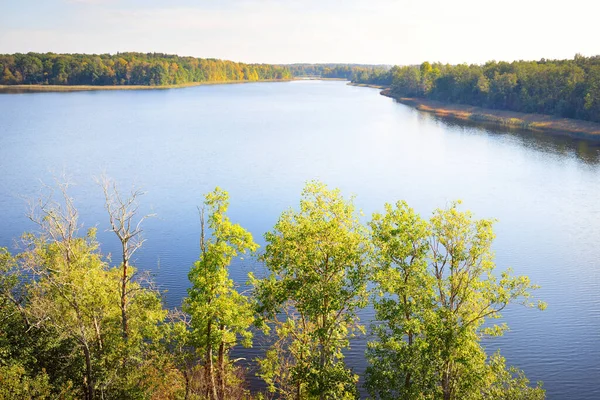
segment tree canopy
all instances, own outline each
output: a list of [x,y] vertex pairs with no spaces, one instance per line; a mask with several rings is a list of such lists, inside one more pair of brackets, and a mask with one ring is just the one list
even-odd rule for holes
[[141,53],[130,52],[113,54],[66,54],[44,53],[10,54],[0,55],[0,84],[10,85],[22,84],[63,85],[145,85],[156,86],[203,82],[244,81],[253,81],[275,79],[289,79],[291,74],[287,67],[264,64],[247,64],[215,59],[205,59],[157,53]]
[[[514,276],[509,269],[497,273],[491,250],[493,220],[475,219],[469,211],[460,211],[458,202],[434,211],[429,221],[422,218],[404,202],[388,204],[366,224],[351,199],[319,182],[309,182],[303,190],[298,209],[285,210],[271,231],[265,234],[266,246],[259,258],[264,264],[263,274],[248,274],[252,291],[242,292],[228,274],[234,259],[259,249],[250,232],[228,219],[229,195],[219,187],[205,196],[200,213],[200,255],[189,271],[190,288],[180,310],[164,308],[160,292],[129,263],[133,251],[143,244],[137,205],[141,192],[133,190],[129,198],[121,197],[114,184],[104,187],[110,229],[120,237],[124,256],[114,267],[100,250],[95,227],[83,232],[73,200],[68,194],[68,185],[58,185],[61,196],[39,199],[29,215],[39,231],[25,234],[16,255],[0,248],[0,399],[159,399],[209,400],[267,398],[304,399],[354,399],[360,396],[359,376],[346,364],[344,354],[354,337],[367,341],[365,387],[374,399],[487,399],[542,400],[546,394],[540,385],[532,386],[522,370],[507,366],[500,353],[487,354],[481,338],[501,335],[506,329],[505,324],[492,324],[509,303],[545,307],[531,298],[535,287],[526,276]],[[237,363],[229,354],[239,344],[250,347],[258,328],[264,332],[258,359]],[[370,336],[358,311],[372,304],[376,313]],[[246,366],[265,382],[262,389],[248,388]]]
[[374,306],[378,323],[373,330],[379,339],[369,343],[367,357],[371,365],[367,370],[366,383],[371,394],[381,399],[502,399],[506,392],[496,392],[497,381],[520,394],[514,399],[538,399],[544,396],[543,389],[524,386],[514,370],[506,370],[499,354],[489,358],[480,343],[482,336],[499,336],[508,328],[504,325],[493,325],[490,321],[501,317],[500,312],[511,302],[544,308],[544,303],[532,303],[531,291],[537,288],[524,276],[513,276],[510,270],[495,274],[491,246],[494,236],[491,220],[475,220],[470,212],[459,211],[457,202],[448,208],[436,210],[429,221],[425,221],[403,202],[398,202],[395,207],[387,203],[385,215],[375,214],[371,223],[373,241],[376,247],[377,269],[374,280],[376,284]]
[[588,57],[577,55],[571,60],[551,60],[502,62],[490,61],[482,65],[470,65],[464,64],[454,65],[426,62],[416,66],[396,66],[383,73],[376,71],[359,75],[353,81],[359,83],[381,84],[390,86],[394,95],[405,97],[419,97],[448,102],[498,109],[530,113],[537,113],[600,122],[600,56]]

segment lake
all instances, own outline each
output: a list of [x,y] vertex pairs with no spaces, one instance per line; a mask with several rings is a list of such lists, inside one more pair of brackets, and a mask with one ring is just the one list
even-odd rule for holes
[[[549,304],[545,312],[513,306],[503,314],[511,330],[503,337],[484,342],[490,352],[500,348],[508,363],[523,369],[532,381],[543,380],[548,399],[600,399],[600,145],[559,136],[492,129],[441,120],[379,95],[375,89],[348,86],[345,82],[317,81],[206,86],[167,90],[101,91],[68,93],[0,94],[0,208],[2,215],[0,246],[11,247],[22,232],[36,228],[26,219],[26,199],[37,197],[43,184],[65,174],[74,185],[71,190],[85,227],[97,226],[103,251],[118,256],[118,241],[108,232],[102,190],[93,180],[104,173],[115,179],[124,191],[134,184],[148,192],[141,199],[141,212],[158,214],[144,224],[145,247],[136,254],[137,267],[152,270],[169,306],[178,306],[187,289],[187,271],[198,256],[199,222],[196,206],[202,203],[202,195],[219,185],[231,195],[230,218],[250,230],[261,245],[263,233],[271,229],[284,209],[298,206],[301,191],[306,181],[316,179],[341,189],[346,196],[355,195],[355,204],[367,214],[383,210],[383,203],[404,199],[424,217],[458,199],[479,218],[497,218],[495,249],[498,269],[513,268],[516,274],[525,274],[542,287],[535,295]],[[365,339],[354,341],[346,362],[360,373],[364,368]],[[257,263],[246,259],[232,265],[232,276],[243,284],[249,271],[261,268]],[[239,352],[250,359],[260,352],[260,344],[253,351]],[[361,313],[366,324],[373,314],[369,309]]]

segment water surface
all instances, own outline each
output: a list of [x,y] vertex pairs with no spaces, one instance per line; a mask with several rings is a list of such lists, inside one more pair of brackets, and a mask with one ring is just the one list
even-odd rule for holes
[[[378,95],[378,90],[348,86],[343,82],[304,81],[300,82],[190,87],[172,90],[18,94],[0,95],[0,208],[3,218],[0,228],[0,246],[13,246],[13,239],[33,227],[25,217],[25,198],[37,196],[41,182],[50,183],[64,172],[75,185],[71,191],[86,227],[97,226],[103,251],[118,254],[117,240],[108,233],[101,189],[93,181],[104,172],[125,188],[134,183],[147,191],[142,200],[142,211],[159,215],[145,224],[146,245],[137,255],[136,265],[153,271],[169,306],[178,306],[187,286],[187,272],[198,255],[199,226],[196,208],[204,194],[218,185],[231,193],[230,217],[251,231],[259,243],[264,244],[262,234],[272,227],[283,210],[297,205],[304,182],[316,178],[356,196],[356,204],[367,214],[382,210],[384,203],[404,199],[424,216],[458,198],[480,218],[497,218],[495,250],[499,269],[510,267],[542,286],[536,295],[549,304],[545,313],[513,306],[504,315],[511,330],[505,337],[485,342],[490,351],[500,348],[509,363],[521,367],[532,381],[543,380],[549,399],[600,399],[600,148],[592,143],[544,134],[492,130],[440,120]],[[359,340],[348,353],[347,362],[360,373],[364,368],[364,340]],[[234,264],[234,278],[242,284],[248,271],[261,267],[247,260]],[[366,321],[373,316],[368,309],[361,314]],[[260,347],[246,354],[248,359],[260,351]]]

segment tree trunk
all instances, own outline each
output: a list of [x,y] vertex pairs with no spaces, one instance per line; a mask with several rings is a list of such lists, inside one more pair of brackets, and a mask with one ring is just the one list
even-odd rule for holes
[[206,359],[206,373],[208,389],[207,392],[207,397],[208,397],[214,400],[218,400],[217,387],[215,380],[214,371],[213,361],[212,356],[212,340],[211,336],[212,332],[212,321],[208,320],[206,336],[207,338]]
[[[320,353],[320,362],[321,374],[323,373],[325,366],[326,359],[325,350],[325,345],[322,339],[320,341],[320,348],[321,346]],[[320,400],[324,400],[325,396],[322,392],[319,397]]]
[[91,355],[89,347],[87,344],[83,344],[83,349],[85,357],[86,366],[85,377],[84,381],[86,388],[86,400],[93,400],[95,396],[95,392],[94,385],[92,369]]
[[[225,363],[224,354],[225,356],[224,342],[221,340],[219,347],[218,354],[218,367],[219,375],[218,379],[220,400],[225,400]],[[224,325],[221,325],[219,330],[224,331]]]
[[411,382],[411,372],[409,371],[406,373],[404,385],[407,394],[410,390]]
[[98,319],[94,316],[93,320],[94,324],[95,331],[96,335],[96,339],[98,344],[98,350],[102,352],[103,346],[102,338],[100,328],[98,321]]
[[[405,312],[405,317],[408,323],[411,321],[411,316],[408,310],[408,299],[406,294],[403,295],[403,300]],[[405,377],[405,381],[404,386],[408,394],[411,384],[411,372],[412,371],[408,370]],[[408,336],[408,345],[412,350],[413,340],[413,333],[409,329]],[[406,285],[408,281],[408,275],[404,281]]]
[[121,299],[121,303],[122,325],[122,331],[123,337],[126,341],[128,338],[128,333],[127,308],[127,279],[128,261],[126,251],[126,242],[123,245],[123,272],[122,276]]
[[[323,373],[326,364],[329,364],[330,361],[327,352],[327,344],[323,338],[319,339],[320,343],[320,363],[321,373]],[[322,319],[322,329],[326,332],[327,324],[326,314],[323,314]],[[325,296],[324,307],[325,313],[328,309],[328,298],[329,297]],[[319,396],[320,400],[325,400],[325,396],[322,392]]]
[[452,398],[452,390],[450,382],[450,366],[448,365],[445,369],[445,370],[442,377],[442,383],[443,399],[446,400],[451,400]]
[[188,400],[189,399],[190,389],[190,377],[187,371],[187,368],[185,368],[183,372],[184,377],[185,381],[185,391],[184,400]]

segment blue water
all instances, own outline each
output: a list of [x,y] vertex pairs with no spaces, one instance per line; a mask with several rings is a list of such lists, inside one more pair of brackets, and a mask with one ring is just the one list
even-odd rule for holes
[[[117,91],[0,95],[0,212],[0,246],[12,246],[22,232],[36,228],[26,219],[26,199],[38,197],[42,182],[49,184],[64,175],[74,184],[71,191],[85,227],[97,226],[103,252],[118,254],[117,241],[107,230],[102,191],[93,179],[104,173],[115,179],[124,190],[135,184],[146,191],[140,212],[158,214],[144,224],[145,247],[136,254],[136,266],[153,271],[169,306],[179,306],[187,286],[187,272],[198,254],[199,225],[196,206],[202,203],[202,195],[219,185],[231,194],[230,217],[251,231],[262,245],[262,234],[271,228],[283,210],[297,205],[304,182],[315,178],[356,197],[355,204],[367,214],[382,210],[384,203],[404,199],[424,216],[458,198],[480,218],[497,218],[495,250],[499,269],[511,267],[543,287],[535,294],[549,304],[545,312],[514,306],[505,312],[505,320],[512,329],[505,337],[485,342],[490,352],[500,347],[508,362],[523,369],[532,381],[543,380],[548,399],[600,399],[600,146],[559,136],[502,131],[443,121],[378,95],[378,90],[348,86],[343,82],[301,82],[208,86],[169,90]],[[364,368],[364,338],[354,342],[346,361],[360,373]],[[237,282],[244,283],[247,272],[261,267],[246,259],[235,264],[232,272]],[[366,323],[373,315],[368,309],[361,314]],[[260,346],[246,354],[249,359],[260,352]]]

